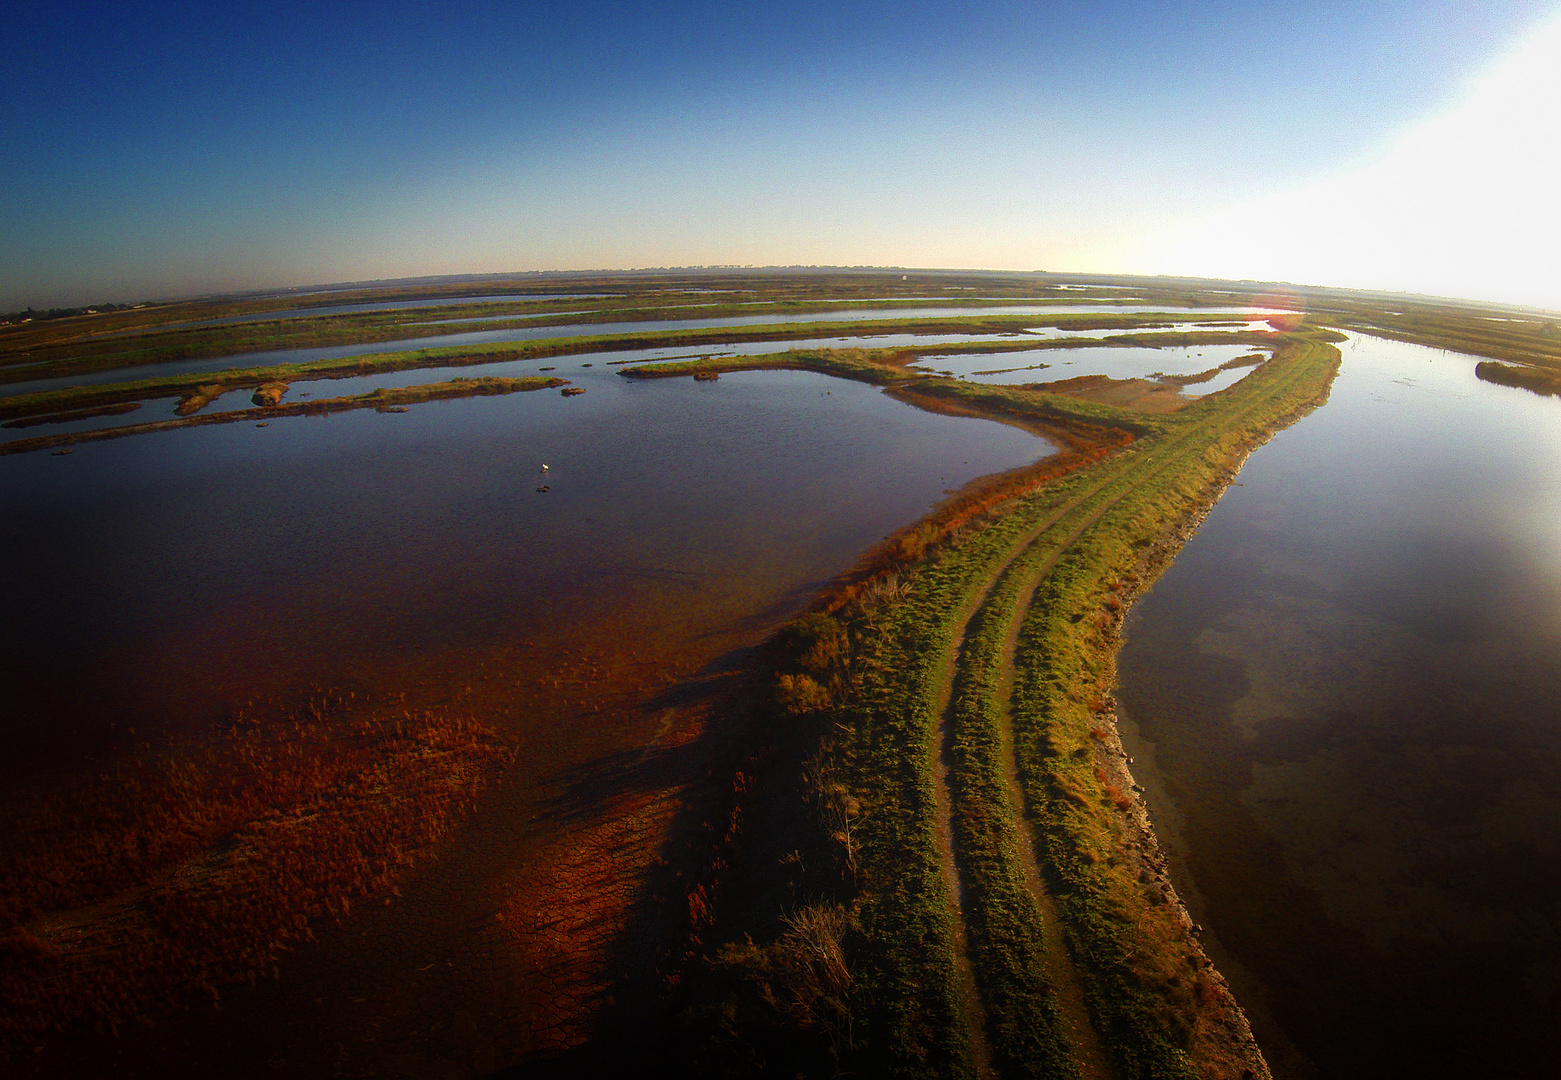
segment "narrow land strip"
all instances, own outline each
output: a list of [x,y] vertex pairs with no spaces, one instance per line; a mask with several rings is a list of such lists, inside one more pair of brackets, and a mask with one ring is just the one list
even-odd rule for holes
[[[1018,1032],[1009,1015],[996,1022],[984,1000],[978,981],[989,983],[985,993],[1003,995],[1003,988],[990,985],[992,980],[977,980],[978,961],[974,954],[979,945],[972,941],[966,922],[965,897],[969,888],[965,872],[960,869],[966,855],[955,847],[971,846],[972,836],[957,837],[954,804],[960,798],[952,775],[960,763],[954,734],[958,706],[955,675],[965,666],[965,648],[976,615],[990,600],[996,584],[1014,561],[1059,521],[1105,486],[1106,481],[1075,497],[1034,524],[985,572],[985,585],[970,594],[968,601],[953,616],[959,630],[945,653],[931,692],[933,693],[932,715],[937,716],[935,769],[938,854],[948,891],[957,975],[969,1021],[971,1052],[977,1075],[1014,1074],[1016,1062],[1023,1061],[1026,1056],[1001,1045],[995,1053],[991,1031],[1001,1044],[1018,1038],[1033,1038],[1036,1032]],[[979,936],[984,939],[990,934],[990,913],[983,919]],[[1043,1028],[1051,1026],[1049,1017],[1025,1017]]]
[[[1056,558],[1026,613],[1018,649],[1013,709],[1015,751],[1027,801],[1035,813],[1048,876],[1056,882],[1058,903],[1095,1022],[1113,1049],[1119,1075],[1240,1075],[1243,1069],[1266,1073],[1246,1025],[1221,981],[1209,971],[1184,913],[1158,879],[1127,853],[1147,838],[1147,819],[1121,763],[1103,752],[1112,732],[1105,698],[1109,692],[1123,577],[1141,588],[1178,548],[1187,521],[1218,494],[1250,447],[1320,400],[1333,368],[1303,361],[1270,369],[1224,417],[1190,417],[1198,436],[1164,457],[1161,469],[1171,484],[1142,484],[1115,503]],[[1161,1001],[1175,1004],[1178,1022],[1167,1025]]]
[[259,406],[247,409],[187,416],[151,422],[40,436],[0,443],[0,456],[186,428],[249,422],[268,422],[274,419],[306,415],[317,416],[368,408],[384,411],[404,412],[409,405],[422,402],[480,396],[494,396],[564,386],[567,380],[545,377],[456,379],[447,382],[392,389],[380,389],[365,394]]
[[[1035,838],[1023,813],[1007,721],[1014,644],[1029,596],[1063,551],[1137,486],[1150,481],[1167,466],[1162,454],[1148,471],[1134,468],[1136,454],[1118,460],[1118,470],[1103,466],[1092,470],[1094,483],[1050,513],[1014,544],[1006,558],[994,568],[967,616],[959,646],[960,692],[950,715],[958,769],[950,795],[957,808],[955,828],[968,878],[965,890],[975,897],[979,949],[974,962],[995,1020],[998,1058],[1005,1076],[1113,1075],[1085,1006],[1079,980],[1064,949],[1054,903],[1045,888],[1035,858]],[[1172,447],[1188,437],[1185,430],[1167,442]]]
[[[914,385],[917,396],[943,395],[951,406],[1019,422],[1122,424],[1139,437],[1131,445],[989,510],[983,520],[931,541],[877,584],[858,581],[845,605],[826,604],[783,669],[789,713],[826,709],[813,771],[843,778],[843,804],[852,807],[845,833],[830,825],[809,854],[794,851],[801,875],[794,882],[815,907],[842,906],[851,915],[852,934],[836,939],[852,979],[845,1002],[849,1021],[831,1021],[830,1053],[841,1068],[906,1076],[1262,1077],[1268,1073],[1245,1021],[1219,976],[1209,970],[1189,921],[1136,852],[1153,848],[1143,811],[1119,762],[1105,760],[1111,738],[1107,693],[1120,607],[1173,553],[1199,511],[1220,492],[1251,447],[1323,400],[1339,358],[1325,335],[1303,333],[1284,339],[1273,358],[1235,386],[1162,418],[1021,390],[925,379]],[[800,862],[830,864],[829,850],[848,856],[850,875],[800,871]],[[768,971],[790,947],[744,955],[763,956]],[[1064,635],[1063,647],[1036,638],[1040,631]]]

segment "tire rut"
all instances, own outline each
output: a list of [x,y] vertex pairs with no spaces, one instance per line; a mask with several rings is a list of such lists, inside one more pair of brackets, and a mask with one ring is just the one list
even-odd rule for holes
[[[1059,521],[1111,483],[1111,476],[1052,512],[1021,536],[1011,547],[1007,556],[989,572],[983,584],[957,614],[954,623],[959,629],[947,649],[939,670],[936,698],[935,804],[940,865],[949,894],[957,979],[971,1034],[970,1052],[977,1075],[983,1078],[997,1077],[989,1029],[989,1020],[977,987],[964,910],[964,882],[954,850],[950,778],[952,770],[951,743],[954,680],[970,625],[998,582],[1014,561]],[[1097,512],[1084,527],[1098,518]]]
[[[1115,1072],[1090,1015],[1078,971],[1066,945],[1060,912],[1040,870],[1037,837],[1022,786],[1012,727],[1012,701],[1018,640],[1036,589],[1073,545],[1108,512],[1139,487],[1172,466],[1174,449],[1195,433],[1190,430],[1164,444],[1165,459],[1128,483],[1125,489],[1095,509],[1066,536],[1055,543],[1052,552],[1038,565],[1028,571],[1016,590],[1017,599],[1007,619],[995,694],[1000,759],[1005,787],[1020,839],[1019,850],[1023,878],[1041,914],[1047,979],[1056,992],[1082,1080],[1113,1080]],[[1004,574],[1060,520],[1108,487],[1114,476],[1075,498],[1028,532],[991,576],[961,626],[959,647],[977,613],[987,604]],[[1244,416],[1256,408],[1255,404],[1242,411]]]
[[[1079,976],[1065,943],[1055,899],[1046,888],[1037,857],[1037,839],[1027,811],[1011,731],[1013,668],[1019,633],[1035,589],[1072,545],[1118,503],[1173,464],[1173,450],[1192,436],[1196,429],[1191,427],[1157,447],[1166,457],[1139,477],[1129,479],[1124,489],[1090,512],[1038,567],[1028,573],[1010,618],[999,671],[999,755],[1019,836],[1023,876],[1042,914],[1048,979],[1055,985],[1083,1080],[1112,1080],[1114,1072],[1087,1008]],[[951,640],[939,669],[936,697],[935,807],[940,864],[950,900],[956,974],[970,1029],[970,1051],[977,1076],[997,1077],[988,1016],[977,986],[964,908],[965,885],[954,847],[951,745],[955,678],[971,626],[1006,572],[1054,526],[1124,476],[1116,472],[1054,510],[1019,537],[955,616],[958,631]],[[1124,452],[1130,456],[1142,452],[1135,445]],[[1137,462],[1128,464],[1124,470],[1130,477]]]
[[[1020,841],[1018,846],[1023,877],[1041,915],[1047,980],[1056,994],[1082,1080],[1113,1080],[1115,1074],[1089,1012],[1079,976],[1068,951],[1056,902],[1044,883],[1037,855],[1037,842],[1020,781],[1011,725],[1011,704],[1018,637],[1035,590],[1073,544],[1126,496],[1167,467],[1163,463],[1144,476],[1130,482],[1125,490],[1095,509],[1066,536],[1057,541],[1051,554],[1038,566],[1028,571],[1017,591],[1017,600],[1008,616],[996,688],[999,743],[998,756],[1002,766],[1004,782]],[[986,603],[1004,572],[1059,520],[1105,488],[1109,480],[1070,503],[1016,549],[1004,566],[991,578],[977,610]]]
[[1029,576],[1020,591],[1021,600],[1010,615],[999,667],[997,699],[998,756],[1019,839],[1018,849],[1023,879],[1040,912],[1045,952],[1045,974],[1057,1000],[1082,1080],[1113,1080],[1115,1074],[1099,1038],[1085,1000],[1082,984],[1066,945],[1057,904],[1042,876],[1037,855],[1037,839],[1020,781],[1011,720],[1011,703],[1014,681],[1014,663],[1019,634],[1033,592],[1067,548],[1063,546]]

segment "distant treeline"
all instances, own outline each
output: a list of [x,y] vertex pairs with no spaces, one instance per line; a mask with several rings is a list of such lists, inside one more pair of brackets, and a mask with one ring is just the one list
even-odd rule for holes
[[146,302],[132,304],[121,304],[107,303],[88,306],[61,308],[52,308],[42,311],[37,311],[30,307],[22,311],[11,312],[0,315],[0,324],[22,323],[29,321],[44,321],[88,314],[104,313],[146,307]]

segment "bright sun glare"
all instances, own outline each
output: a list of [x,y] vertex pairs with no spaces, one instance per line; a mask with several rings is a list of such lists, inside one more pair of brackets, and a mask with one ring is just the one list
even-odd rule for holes
[[1556,117],[1561,114],[1561,22],[1558,18],[1474,81],[1457,106],[1402,133],[1384,154],[1341,174],[1232,208],[1153,238],[1134,260],[1157,272],[1376,288],[1500,300],[1561,309],[1561,201],[1556,197],[1561,153],[1556,140]]

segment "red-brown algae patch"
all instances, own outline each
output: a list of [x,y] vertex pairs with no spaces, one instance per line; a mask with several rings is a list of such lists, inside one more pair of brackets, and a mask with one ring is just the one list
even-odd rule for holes
[[662,866],[679,813],[686,808],[694,776],[686,768],[661,768],[654,759],[693,751],[706,726],[702,709],[681,709],[667,717],[665,730],[635,756],[636,784],[613,778],[590,786],[591,811],[557,833],[500,887],[497,921],[499,940],[532,977],[524,988],[524,1042],[530,1053],[547,1058],[590,1041],[604,1010],[611,1007],[628,982],[644,982],[653,971],[626,970],[623,949],[628,938],[637,937],[629,946],[646,957],[670,940],[674,927],[635,925],[662,907],[661,898],[647,894],[653,873]]
[[486,725],[436,712],[347,711],[339,700],[321,698],[295,713],[258,722],[242,716],[206,749],[134,761],[56,792],[13,814],[0,851],[0,1004],[0,1058],[39,1044],[49,1032],[85,1025],[112,1031],[202,994],[217,1000],[222,985],[277,974],[279,955],[294,941],[312,939],[311,921],[346,915],[358,904],[390,902],[402,874],[436,847],[510,755],[504,743]]

